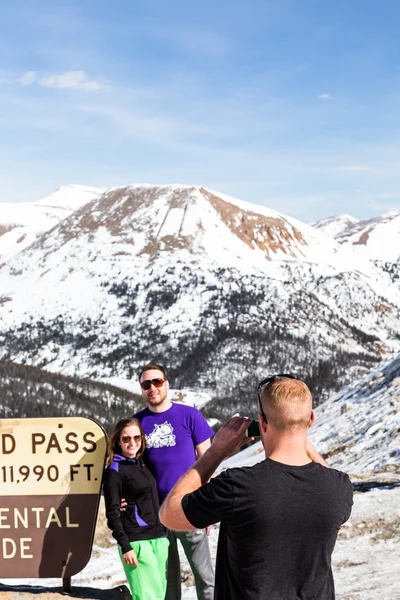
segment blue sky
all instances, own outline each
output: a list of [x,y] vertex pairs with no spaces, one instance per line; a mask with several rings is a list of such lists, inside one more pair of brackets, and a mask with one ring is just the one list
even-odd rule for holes
[[200,184],[252,202],[262,204],[307,221],[345,212],[366,219],[390,210],[400,210],[400,3],[396,0],[234,0],[191,2],[180,0],[119,0],[113,3],[100,0],[57,2],[45,0],[18,0],[3,7],[0,28],[0,199],[4,201],[34,201],[63,184],[80,183],[107,187],[141,182]]

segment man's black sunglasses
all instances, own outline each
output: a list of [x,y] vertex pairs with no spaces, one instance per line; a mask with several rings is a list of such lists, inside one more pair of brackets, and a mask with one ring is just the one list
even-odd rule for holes
[[259,382],[257,386],[257,391],[259,406],[263,417],[265,422],[268,423],[267,419],[263,410],[261,400],[261,392],[264,387],[269,385],[279,378],[285,378],[297,380],[298,378],[291,374],[285,374],[281,373],[266,378]]
[[150,389],[152,385],[158,389],[162,387],[165,382],[165,380],[161,378],[153,378],[155,379],[151,379],[140,382],[142,389],[146,391]]

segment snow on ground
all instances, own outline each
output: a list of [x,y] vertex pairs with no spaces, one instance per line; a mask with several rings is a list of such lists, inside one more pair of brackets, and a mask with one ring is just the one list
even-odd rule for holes
[[178,390],[172,389],[170,392],[170,397],[173,402],[177,402],[191,406],[193,406],[200,409],[206,405],[212,398],[210,394],[203,390],[198,390],[182,389]]
[[126,390],[132,393],[140,395],[141,394],[141,390],[139,382],[137,379],[133,380],[128,380],[123,378],[117,377],[109,377],[107,378],[102,378],[98,379],[99,382],[109,384],[118,388]]
[[400,559],[400,487],[391,489],[377,489],[364,493],[355,493],[353,512],[349,521],[341,530],[333,557],[333,565],[336,583],[337,598],[341,600],[368,600],[374,598],[381,600],[400,600],[400,574],[398,566]]

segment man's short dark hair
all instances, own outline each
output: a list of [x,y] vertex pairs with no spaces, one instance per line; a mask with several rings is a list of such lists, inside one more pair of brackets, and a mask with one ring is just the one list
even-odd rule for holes
[[142,368],[139,375],[139,383],[143,374],[143,373],[149,370],[158,370],[162,372],[164,377],[164,380],[167,380],[167,376],[165,368],[161,365],[156,363],[151,363],[147,364],[143,367]]

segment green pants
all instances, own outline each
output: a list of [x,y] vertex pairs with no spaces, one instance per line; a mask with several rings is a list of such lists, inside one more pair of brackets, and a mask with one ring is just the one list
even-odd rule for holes
[[121,561],[131,590],[132,600],[164,600],[166,591],[166,572],[169,541],[164,537],[147,540],[130,542],[131,547],[135,551],[139,565],[136,569],[123,561],[123,555],[120,547],[118,546]]

